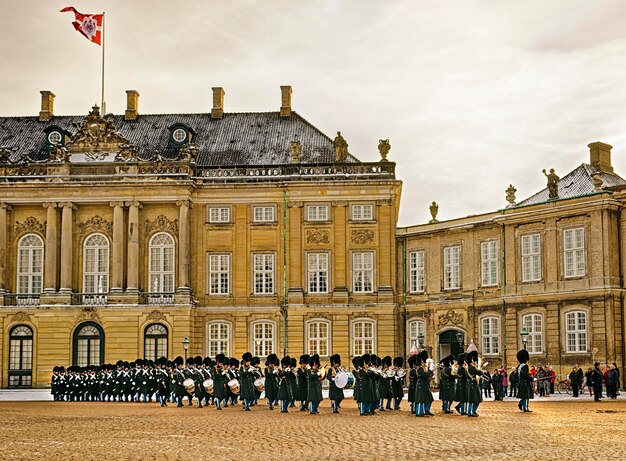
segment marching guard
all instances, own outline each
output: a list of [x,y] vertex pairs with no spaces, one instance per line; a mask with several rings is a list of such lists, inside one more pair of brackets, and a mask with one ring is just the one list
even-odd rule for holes
[[443,358],[440,362],[441,369],[440,376],[440,392],[439,397],[442,402],[442,413],[449,414],[455,413],[451,410],[451,404],[455,399],[456,377],[453,373],[452,363],[455,358],[451,355]]
[[415,396],[415,413],[416,417],[433,416],[435,415],[430,411],[432,403],[434,400],[432,393],[430,390],[430,382],[434,373],[428,369],[427,361],[428,357],[428,352],[424,350],[414,356],[417,367],[416,371],[417,377]]
[[293,376],[293,371],[290,366],[292,362],[290,356],[286,356],[281,359],[282,370],[279,373],[279,379],[278,400],[280,401],[282,413],[287,413],[289,404],[293,399],[293,390],[290,377]]
[[310,368],[307,369],[307,379],[308,387],[307,400],[310,404],[310,414],[319,414],[318,407],[323,399],[322,390],[322,385],[321,381],[323,380],[324,376],[320,370],[320,360],[319,355],[315,354],[309,358],[309,364]]
[[528,352],[525,348],[517,352],[517,359],[519,363],[517,370],[519,378],[519,387],[517,396],[520,400],[517,407],[523,412],[533,412],[529,408],[529,400],[534,398],[534,394],[532,385],[533,379],[527,363],[530,357]]
[[467,389],[468,395],[467,400],[468,404],[467,409],[467,413],[468,417],[478,417],[477,410],[479,405],[482,401],[482,396],[480,382],[480,377],[482,373],[476,369],[478,361],[478,353],[475,349],[474,351],[468,352],[466,356],[467,363],[468,391]]
[[339,354],[335,354],[330,357],[331,367],[328,372],[329,388],[329,399],[331,403],[333,409],[333,413],[339,413],[339,409],[341,402],[344,398],[344,393],[343,388],[339,388],[335,382],[335,380],[340,369],[341,363],[341,358]]
[[459,403],[455,406],[455,410],[462,415],[466,415],[467,402],[468,376],[465,361],[466,353],[460,353],[457,357],[457,383],[455,399],[453,399]]

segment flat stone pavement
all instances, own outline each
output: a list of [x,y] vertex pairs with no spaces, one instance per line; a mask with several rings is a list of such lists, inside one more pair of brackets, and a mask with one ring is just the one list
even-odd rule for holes
[[434,404],[435,417],[417,418],[409,414],[405,400],[401,410],[364,417],[359,416],[354,401],[344,400],[340,414],[332,414],[327,399],[322,404],[319,416],[291,410],[287,415],[275,410],[270,412],[264,401],[247,413],[238,406],[216,411],[215,407],[160,408],[156,403],[40,402],[0,402],[0,460],[58,459],[69,460],[246,460],[299,460],[390,460],[469,459],[579,460],[622,459],[626,454],[626,400],[594,402],[585,401],[531,401],[532,414],[518,412],[516,402],[485,402],[479,407],[480,418],[440,414],[440,402]]

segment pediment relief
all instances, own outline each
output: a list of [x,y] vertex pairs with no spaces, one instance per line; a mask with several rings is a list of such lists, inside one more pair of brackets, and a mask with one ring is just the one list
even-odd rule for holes
[[86,153],[87,159],[95,161],[103,159],[101,152],[118,152],[122,145],[130,145],[129,141],[120,134],[116,129],[112,120],[112,115],[101,116],[99,107],[95,105],[86,117],[81,123],[74,123],[73,126],[77,131],[70,137],[66,145],[70,153]]

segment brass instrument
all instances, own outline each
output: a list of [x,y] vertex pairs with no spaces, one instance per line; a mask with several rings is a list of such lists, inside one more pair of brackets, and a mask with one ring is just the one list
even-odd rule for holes
[[406,374],[406,369],[404,368],[398,368],[396,371],[396,379],[399,380],[404,378]]
[[394,378],[396,375],[396,370],[390,366],[383,371],[383,376],[386,378]]
[[326,367],[328,365],[324,365],[324,367],[318,370],[319,375],[318,378],[319,381],[325,381],[327,372]]

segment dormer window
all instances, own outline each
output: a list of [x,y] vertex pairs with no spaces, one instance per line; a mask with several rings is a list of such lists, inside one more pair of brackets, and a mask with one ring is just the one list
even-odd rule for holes
[[70,134],[58,126],[49,126],[45,131],[46,139],[46,143],[50,146],[64,146],[66,138]]
[[193,142],[193,138],[195,137],[195,131],[187,125],[181,123],[177,123],[169,127],[170,135],[170,145],[175,146],[181,146]]
[[48,140],[49,144],[54,145],[58,145],[62,143],[63,139],[63,137],[61,133],[57,131],[53,131],[48,134]]

